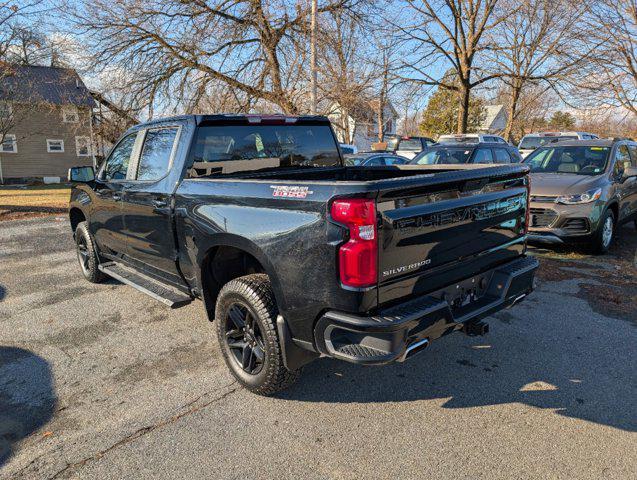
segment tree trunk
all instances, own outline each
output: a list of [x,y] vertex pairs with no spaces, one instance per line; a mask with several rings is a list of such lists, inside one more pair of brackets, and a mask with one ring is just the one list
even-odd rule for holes
[[458,86],[459,104],[458,114],[457,121],[457,132],[455,133],[462,134],[467,133],[469,113],[470,93],[471,93],[469,85],[467,81],[461,81]]
[[381,96],[378,103],[377,117],[378,131],[378,142],[384,142],[384,125],[385,121],[384,116],[384,101]]
[[516,116],[517,116],[517,109],[522,87],[522,82],[517,78],[513,83],[511,87],[511,96],[510,101],[508,107],[507,117],[507,121],[505,129],[503,133],[504,138],[508,141],[510,141]]

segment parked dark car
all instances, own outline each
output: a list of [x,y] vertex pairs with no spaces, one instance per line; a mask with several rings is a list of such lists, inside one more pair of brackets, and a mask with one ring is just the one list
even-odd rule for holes
[[72,187],[69,213],[81,270],[87,281],[100,282],[107,274],[174,308],[196,299],[202,299],[209,320],[214,320],[221,351],[231,372],[242,385],[256,393],[271,394],[294,382],[302,365],[323,355],[359,364],[384,364],[405,359],[425,348],[432,341],[456,330],[471,335],[485,334],[489,326],[480,319],[519,301],[532,291],[537,259],[525,256],[528,200],[528,168],[522,165],[439,169],[402,166],[346,167],[327,117],[203,115],[168,118],[134,126],[118,141],[100,169],[94,173],[91,167],[72,168],[69,173]]
[[617,225],[637,219],[637,143],[630,140],[568,140],[546,145],[533,151],[523,162],[531,168],[531,210],[529,237],[532,241],[554,243],[579,243],[587,245],[596,253],[605,253],[610,246]]
[[501,164],[518,163],[522,160],[517,149],[513,146],[507,144],[497,143],[481,142],[479,143],[451,143],[437,144],[432,146],[412,159],[409,164],[416,165],[439,164]]
[[406,164],[410,161],[407,158],[386,152],[363,152],[361,153],[348,155],[344,155],[344,161],[346,166],[375,166],[398,165]]

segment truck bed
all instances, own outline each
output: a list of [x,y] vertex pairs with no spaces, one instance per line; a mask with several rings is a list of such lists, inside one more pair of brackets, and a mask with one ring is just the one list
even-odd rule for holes
[[[522,165],[431,165],[426,166],[354,167],[275,169],[209,178],[209,182],[223,184],[224,195],[235,189],[262,197],[268,209],[283,205],[287,211],[317,209],[321,216],[328,216],[330,202],[336,197],[365,196],[376,199],[379,220],[378,231],[379,240],[378,257],[379,274],[377,288],[372,292],[365,292],[361,307],[366,312],[435,290],[508,261],[523,254],[524,250],[528,168]],[[306,188],[310,195],[304,198],[272,199],[272,189],[277,186]],[[325,241],[334,246],[332,255],[336,256],[336,246],[343,232],[328,228],[318,240],[306,242],[324,250]],[[314,271],[319,276],[329,274],[322,271],[323,265],[316,265]],[[315,291],[316,295],[324,299],[328,292]],[[182,187],[185,193],[190,181],[186,180]],[[207,179],[200,178],[192,182],[207,183]],[[321,234],[313,230],[313,237]],[[201,187],[197,191],[210,191]]]

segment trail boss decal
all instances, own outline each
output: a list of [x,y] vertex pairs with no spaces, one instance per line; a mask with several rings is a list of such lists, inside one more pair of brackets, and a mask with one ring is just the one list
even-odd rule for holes
[[313,194],[313,191],[310,191],[308,186],[274,186],[272,185],[269,187],[273,189],[272,197],[276,197],[299,198],[305,198],[309,195]]

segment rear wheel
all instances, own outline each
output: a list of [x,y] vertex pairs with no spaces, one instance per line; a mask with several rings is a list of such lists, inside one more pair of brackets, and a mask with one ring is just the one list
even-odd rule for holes
[[75,231],[75,236],[77,256],[84,277],[89,281],[93,283],[99,283],[103,280],[105,276],[98,268],[99,260],[93,239],[88,228],[87,222],[83,221],[78,224]]
[[276,326],[276,320],[278,312],[267,274],[254,274],[238,278],[227,283],[219,294],[215,311],[215,317],[218,340],[226,363],[233,375],[244,387],[257,394],[269,395],[286,388],[299,378],[300,371],[289,371],[284,364]]
[[593,240],[592,249],[594,254],[602,254],[607,253],[614,237],[615,227],[615,217],[612,210],[607,210],[604,214],[596,231],[593,236]]

